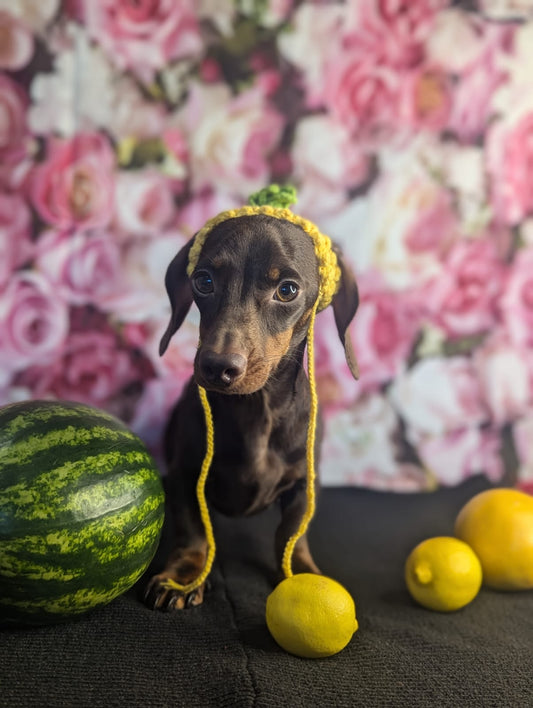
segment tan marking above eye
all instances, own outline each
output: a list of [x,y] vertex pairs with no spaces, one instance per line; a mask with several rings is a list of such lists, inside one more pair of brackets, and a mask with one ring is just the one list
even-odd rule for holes
[[273,267],[268,271],[268,276],[269,280],[273,281],[277,281],[279,279],[280,275],[280,271],[277,267]]

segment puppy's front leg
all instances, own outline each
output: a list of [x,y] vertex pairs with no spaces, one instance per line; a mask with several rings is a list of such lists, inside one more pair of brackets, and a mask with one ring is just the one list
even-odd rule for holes
[[[282,494],[279,498],[282,517],[276,532],[275,541],[276,555],[279,571],[282,575],[282,561],[286,545],[291,536],[297,531],[307,506],[306,486],[307,482],[304,477],[295,482],[294,486]],[[294,573],[313,573],[320,574],[321,572],[313,560],[308,543],[307,534],[304,534],[295,545],[292,561],[292,569]]]
[[207,544],[196,495],[183,489],[183,485],[170,480],[173,485],[167,492],[169,503],[169,512],[173,522],[176,535],[176,545],[169,555],[164,570],[150,579],[144,595],[144,601],[150,608],[166,611],[181,609],[202,604],[204,595],[205,583],[187,595],[178,589],[167,588],[165,584],[169,580],[184,586],[195,580],[201,573],[205,565],[207,554]]

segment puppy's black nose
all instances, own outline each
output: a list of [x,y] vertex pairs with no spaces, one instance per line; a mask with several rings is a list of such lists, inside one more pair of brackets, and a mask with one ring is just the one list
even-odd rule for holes
[[228,387],[243,375],[246,369],[246,361],[245,357],[237,353],[226,353],[220,354],[210,350],[201,351],[199,362],[201,372],[207,383],[224,387]]

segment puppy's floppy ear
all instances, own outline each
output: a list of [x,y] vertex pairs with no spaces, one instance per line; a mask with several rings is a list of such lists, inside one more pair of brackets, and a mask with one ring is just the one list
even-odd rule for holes
[[346,359],[350,370],[355,379],[359,379],[359,369],[348,328],[358,308],[359,302],[359,298],[358,289],[355,277],[350,268],[345,262],[339,248],[335,245],[334,248],[341,271],[341,279],[339,289],[333,299],[332,304],[336,325],[340,339],[344,347]]
[[189,251],[194,240],[194,236],[177,254],[171,262],[168,267],[165,278],[165,284],[171,305],[171,317],[167,328],[161,339],[159,349],[159,354],[163,355],[167,348],[171,338],[181,325],[186,317],[191,305],[193,301],[193,296],[190,281],[186,271],[189,259]]

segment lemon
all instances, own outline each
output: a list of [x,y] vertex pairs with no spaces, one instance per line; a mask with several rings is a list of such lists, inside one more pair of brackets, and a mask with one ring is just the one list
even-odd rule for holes
[[479,493],[467,502],[458,514],[455,525],[455,535],[470,545],[479,557],[483,570],[484,581],[487,586],[500,590],[512,590],[533,589],[533,497],[519,490],[502,488],[489,490]]
[[348,643],[358,628],[353,599],[346,589],[336,581],[324,576],[306,573],[302,573],[287,578],[281,582],[267,598],[266,609],[266,620],[269,631],[280,646],[290,653],[307,658],[317,658],[330,656],[342,650]]
[[408,590],[415,601],[429,609],[446,612],[458,610],[473,600],[479,591],[482,581],[482,570],[480,562],[473,550],[464,542],[452,537],[441,536],[427,539],[415,547],[408,556],[405,566],[405,579]]

